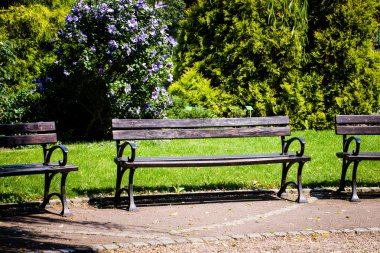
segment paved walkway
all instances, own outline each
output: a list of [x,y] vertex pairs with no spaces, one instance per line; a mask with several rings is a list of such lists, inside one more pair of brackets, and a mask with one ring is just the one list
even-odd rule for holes
[[[138,211],[130,213],[123,208],[113,208],[112,198],[71,200],[70,207],[75,216],[66,218],[55,214],[60,212],[59,206],[55,206],[48,212],[39,211],[35,204],[16,206],[7,205],[0,208],[0,252],[31,251],[65,252],[126,250],[131,247],[161,244],[191,243],[248,238],[280,236],[292,236],[312,234],[347,233],[380,233],[380,192],[378,188],[366,189],[366,193],[360,192],[361,202],[355,203],[349,202],[347,196],[335,195],[331,191],[323,190],[306,191],[307,204],[299,204],[276,197],[272,191],[258,192],[247,191],[222,193],[201,193],[174,195],[136,196]],[[290,194],[285,198],[294,199],[294,195]]]

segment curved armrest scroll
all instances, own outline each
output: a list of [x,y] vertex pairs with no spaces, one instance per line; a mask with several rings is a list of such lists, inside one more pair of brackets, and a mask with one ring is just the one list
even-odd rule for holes
[[352,136],[346,140],[344,144],[343,151],[345,153],[347,153],[350,145],[352,141],[355,141],[355,150],[352,151],[352,155],[358,155],[360,150],[360,146],[361,140],[359,137],[355,136]]
[[298,156],[302,156],[304,154],[304,150],[305,146],[306,143],[304,139],[300,137],[295,137],[285,141],[285,144],[283,148],[283,153],[286,154],[287,154],[288,151],[290,146],[293,142],[297,140],[300,144],[300,150],[296,151],[296,155]]
[[63,145],[58,145],[50,148],[46,149],[46,152],[44,164],[46,165],[50,164],[50,160],[52,155],[55,150],[60,149],[62,151],[63,159],[58,162],[60,166],[65,166],[67,163],[67,159],[68,149]]
[[122,158],[123,156],[124,149],[128,146],[132,147],[131,148],[131,155],[132,156],[128,157],[128,162],[133,162],[135,159],[137,145],[135,143],[131,142],[123,142],[118,148],[117,156],[118,158]]

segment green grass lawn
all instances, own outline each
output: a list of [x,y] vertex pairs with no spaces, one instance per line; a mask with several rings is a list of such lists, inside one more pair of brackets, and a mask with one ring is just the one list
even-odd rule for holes
[[[231,167],[192,168],[145,168],[137,170],[135,174],[135,193],[174,192],[181,187],[186,191],[209,190],[266,189],[279,188],[281,176],[281,164]],[[116,178],[116,166],[113,161],[116,153],[116,146],[114,141],[105,141],[102,142],[65,144],[69,150],[69,162],[78,166],[80,171],[70,173],[67,179],[67,193],[69,197],[113,195]],[[280,138],[249,138],[194,140],[144,141],[138,142],[137,156],[167,156],[229,154],[267,153],[281,152]],[[338,188],[342,161],[336,158],[335,153],[342,150],[342,137],[335,135],[334,131],[296,131],[291,135],[305,137],[306,143],[305,154],[311,156],[312,160],[305,164],[303,172],[303,188],[326,187]],[[42,199],[44,175],[27,176],[0,178],[0,203],[19,202]],[[0,164],[30,163],[42,161],[42,151],[40,147],[34,147],[13,150],[5,149],[0,150]],[[358,186],[380,186],[380,162],[363,161],[359,166],[357,182]],[[380,151],[380,136],[361,136],[362,140],[361,149],[367,151]],[[53,186],[57,191],[59,188],[59,176],[53,182]],[[290,178],[295,180],[296,166],[290,172]],[[299,146],[294,143],[295,148],[299,148]],[[127,184],[126,177],[123,185]],[[57,155],[56,160],[61,158]]]

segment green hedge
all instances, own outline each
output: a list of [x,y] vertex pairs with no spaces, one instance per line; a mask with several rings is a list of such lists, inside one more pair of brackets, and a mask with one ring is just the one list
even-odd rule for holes
[[[255,1],[246,0],[218,1],[200,0],[186,11],[186,18],[181,24],[181,31],[178,39],[179,43],[176,55],[176,78],[183,81],[189,69],[195,68],[203,78],[211,80],[210,86],[230,99],[221,98],[220,102],[225,104],[224,108],[249,105],[253,106],[253,116],[289,115],[294,127],[300,129],[322,129],[332,127],[334,114],[376,113],[379,109],[380,89],[379,53],[373,50],[373,37],[378,24],[378,3],[372,0],[324,1],[290,1],[286,0],[274,1],[261,0]],[[221,116],[228,116],[228,109],[214,112]],[[201,103],[195,100],[194,104]],[[183,83],[183,87],[189,86]]]

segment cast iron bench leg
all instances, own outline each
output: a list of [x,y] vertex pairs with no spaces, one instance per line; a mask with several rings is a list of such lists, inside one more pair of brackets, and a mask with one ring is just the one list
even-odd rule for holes
[[299,162],[297,177],[297,183],[298,197],[297,202],[300,203],[306,203],[308,202],[304,196],[303,194],[302,183],[302,170],[305,163],[306,162]]
[[356,179],[357,169],[360,161],[355,161],[354,163],[352,175],[352,190],[351,197],[350,201],[353,202],[360,202],[360,200],[357,194],[356,181]]
[[342,170],[340,184],[339,189],[337,191],[338,193],[343,192],[345,192],[345,182],[346,174],[348,167],[350,163],[351,162],[349,162],[345,159],[343,158],[342,166]]
[[39,208],[45,208],[48,206],[50,206],[49,202],[51,197],[55,195],[59,197],[61,201],[62,207],[61,215],[67,217],[67,216],[71,216],[73,215],[71,211],[69,210],[67,201],[66,196],[65,184],[68,173],[69,172],[61,172],[61,192],[60,194],[56,193],[49,194],[51,182],[53,178],[57,173],[58,172],[55,172],[51,173],[45,173],[45,183],[44,198],[42,203]]
[[65,217],[70,216],[74,216],[68,207],[67,199],[66,197],[66,193],[65,184],[68,173],[69,172],[62,172],[61,175],[61,198],[62,208],[61,215]]
[[54,177],[56,173],[50,173],[52,174],[46,173],[45,174],[45,178],[44,195],[43,202],[41,203],[40,208],[44,209],[45,208],[48,206],[49,207],[51,207],[49,202],[51,197],[51,195],[49,194],[51,182],[53,177]]
[[289,169],[291,165],[289,164],[287,167],[286,163],[283,163],[282,165],[282,169],[281,186],[279,192],[277,194],[278,197],[286,196],[287,195],[286,190],[286,180]]
[[298,193],[297,202],[300,203],[306,203],[308,202],[304,196],[303,194],[302,183],[302,169],[305,163],[306,162],[299,162],[297,176],[297,183],[293,182],[286,182],[287,175],[290,168],[294,163],[294,162],[287,164],[283,164],[282,173],[281,186],[279,191],[277,194],[278,197],[283,197],[286,193],[286,187],[290,184],[294,184],[297,188]]
[[131,211],[137,210],[137,208],[134,201],[133,188],[133,178],[135,170],[135,168],[130,168],[129,177],[129,184],[128,191],[129,201],[129,205],[128,210]]
[[121,194],[125,189],[123,188],[122,190],[121,185],[123,176],[126,170],[126,168],[122,168],[122,167],[118,165],[117,168],[117,176],[116,183],[115,200],[115,206],[118,206],[120,204],[120,200]]

